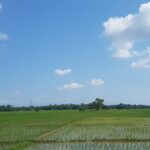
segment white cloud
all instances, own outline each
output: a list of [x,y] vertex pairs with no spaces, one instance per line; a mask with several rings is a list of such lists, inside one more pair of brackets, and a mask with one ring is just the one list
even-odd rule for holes
[[0,41],[4,40],[8,40],[8,35],[4,33],[1,33],[0,31]]
[[127,49],[119,49],[111,56],[119,58],[129,58],[133,56],[131,52]]
[[71,83],[65,84],[62,86],[57,88],[57,90],[64,90],[67,89],[65,90],[75,89],[79,89],[85,87],[83,85],[78,83],[73,82]]
[[93,86],[99,86],[104,84],[104,81],[100,79],[92,79],[89,83]]
[[144,57],[139,59],[138,60],[131,63],[131,67],[134,68],[140,69],[141,68],[150,68],[150,48],[148,47],[147,46],[147,50]]
[[150,58],[143,58],[141,59],[137,60],[139,61],[133,62],[132,61],[131,67],[134,68],[150,68]]
[[150,49],[148,46],[146,52],[143,53],[144,57],[138,59],[138,60],[131,63],[131,67],[134,68],[138,69],[143,68],[150,68]]
[[103,23],[104,29],[104,35],[109,38],[112,42],[112,45],[115,49],[115,53],[114,51],[113,57],[122,58],[130,58],[137,55],[138,52],[134,50],[134,47],[135,43],[140,41],[147,40],[150,38],[150,2],[149,2],[141,5],[137,14],[128,14],[127,16],[123,17],[113,17],[109,18],[106,22]]
[[53,72],[56,74],[60,76],[63,76],[71,74],[72,70],[70,69],[57,69]]

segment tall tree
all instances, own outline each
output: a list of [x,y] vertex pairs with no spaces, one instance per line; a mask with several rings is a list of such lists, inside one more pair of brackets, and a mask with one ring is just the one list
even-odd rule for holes
[[95,105],[97,110],[102,109],[104,101],[104,99],[98,98],[96,98],[95,101]]

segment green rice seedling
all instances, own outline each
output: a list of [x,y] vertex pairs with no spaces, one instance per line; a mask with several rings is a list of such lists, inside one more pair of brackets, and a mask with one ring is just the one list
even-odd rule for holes
[[25,149],[28,150],[149,150],[150,147],[150,143],[103,143],[99,144],[95,143],[66,143],[62,144],[38,144],[32,146],[32,147]]
[[[82,112],[69,110],[67,111],[41,111],[37,113],[32,111],[26,112],[12,112],[0,113],[0,150],[24,150],[26,147],[36,149],[40,149],[65,150],[70,149],[74,150],[79,149],[85,150],[112,149],[137,149],[144,150],[150,147],[148,142],[150,139],[149,132],[150,134],[150,110],[112,110],[102,111],[104,110],[96,111],[88,111]],[[135,138],[139,141],[134,143]],[[118,141],[122,139],[124,141]],[[36,143],[40,142],[40,144]]]
[[58,134],[55,134],[44,138],[43,140],[56,141],[71,141],[76,140],[74,141],[89,140],[121,140],[119,139],[126,140],[146,140],[150,139],[150,128],[148,127],[143,127],[143,128],[139,126],[140,127],[117,126],[119,127],[112,126],[108,127],[102,126],[98,127],[94,127],[90,126],[92,127],[71,127],[64,130],[65,131],[58,132]]
[[34,139],[32,138],[38,136],[42,133],[47,132],[49,128],[44,128],[34,127],[36,128],[30,127],[2,127],[4,128],[0,128],[0,142],[11,142],[9,143],[13,142],[28,141]]

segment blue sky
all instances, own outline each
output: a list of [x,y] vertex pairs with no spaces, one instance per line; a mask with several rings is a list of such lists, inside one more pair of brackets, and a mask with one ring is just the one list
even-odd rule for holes
[[0,0],[0,105],[5,104],[18,105],[42,105],[68,103],[87,103],[92,101],[97,97],[105,98],[105,104],[116,104],[121,102],[135,104],[146,104],[150,105],[150,96],[149,92],[150,86],[150,50],[149,46],[150,32],[150,4],[148,0],[131,0],[122,1],[118,0],[114,1],[106,0],[33,0],[29,1],[25,0]]

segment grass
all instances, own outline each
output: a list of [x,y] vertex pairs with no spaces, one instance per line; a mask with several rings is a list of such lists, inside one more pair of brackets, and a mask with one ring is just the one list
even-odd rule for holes
[[[54,150],[61,149],[67,150],[66,145],[70,149],[74,150],[80,147],[84,150],[89,145],[97,146],[97,149],[102,146],[105,147],[120,147],[120,142],[125,142],[125,140],[130,140],[124,144],[124,147],[136,147],[137,144],[142,150],[142,147],[150,147],[149,139],[150,141],[150,110],[112,110],[92,111],[88,111],[82,112],[70,110],[62,111],[44,111],[36,112],[32,111],[26,112],[8,112],[0,113],[0,150],[19,150],[23,149],[30,150],[50,149]],[[101,143],[103,139],[106,140],[105,143]],[[116,143],[112,142],[111,144],[111,140],[116,140]],[[138,139],[140,142],[139,144]]]

